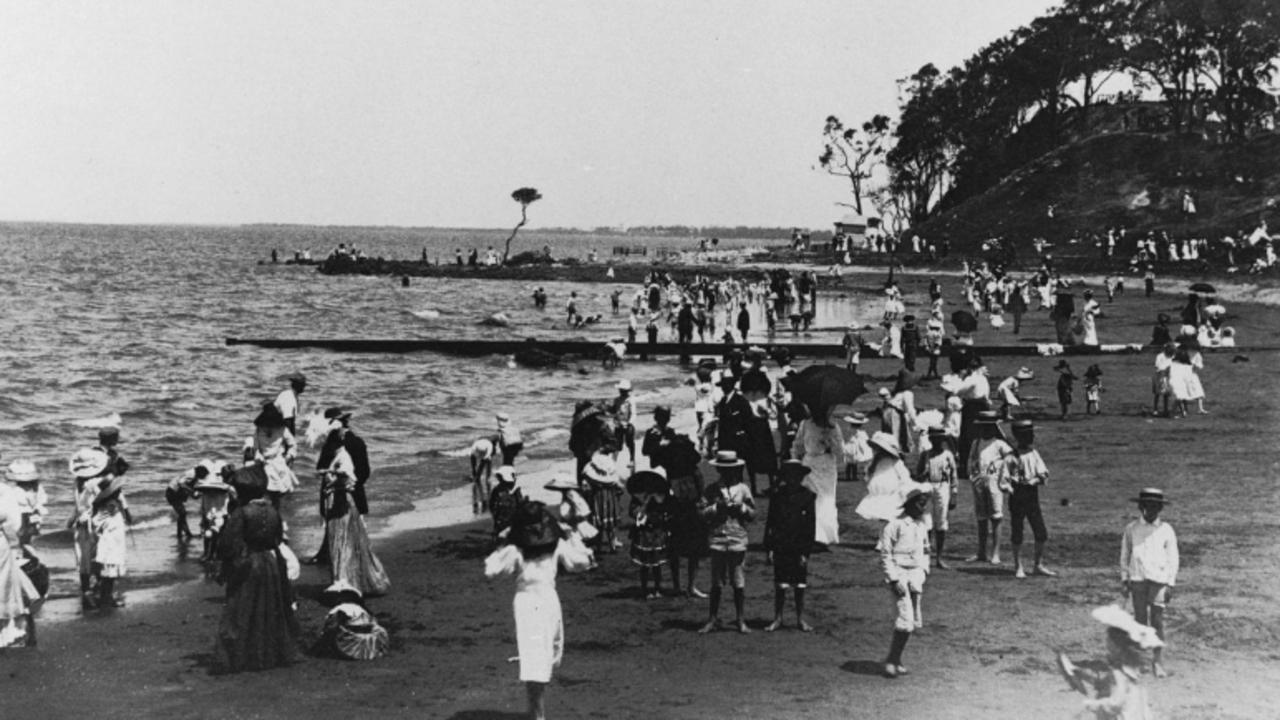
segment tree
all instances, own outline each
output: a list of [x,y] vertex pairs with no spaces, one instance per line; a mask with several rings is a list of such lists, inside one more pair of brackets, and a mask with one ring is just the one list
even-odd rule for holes
[[818,163],[831,175],[847,178],[850,182],[854,201],[852,205],[840,203],[854,209],[859,215],[863,214],[862,198],[869,194],[865,184],[885,153],[885,142],[890,130],[890,120],[886,115],[877,114],[859,128],[846,128],[835,115],[827,117],[823,132],[824,148]]
[[891,192],[905,199],[908,224],[915,225],[925,220],[935,200],[941,196],[948,178],[952,155],[945,108],[956,106],[940,90],[945,87],[939,81],[941,74],[934,65],[928,64],[901,82],[906,100],[895,132],[896,144],[886,157],[892,174],[890,182]]
[[521,220],[514,228],[511,234],[506,241],[503,257],[504,266],[509,256],[510,246],[513,240],[521,227],[525,225],[527,221],[527,206],[543,197],[536,188],[523,187],[513,192],[511,198],[521,204]]
[[1205,67],[1206,30],[1198,6],[1198,0],[1153,0],[1136,12],[1131,29],[1133,35],[1127,61],[1134,74],[1135,83],[1143,85],[1145,79],[1150,79],[1161,89],[1163,97],[1169,108],[1171,129],[1179,133],[1190,126],[1195,98],[1195,81]]

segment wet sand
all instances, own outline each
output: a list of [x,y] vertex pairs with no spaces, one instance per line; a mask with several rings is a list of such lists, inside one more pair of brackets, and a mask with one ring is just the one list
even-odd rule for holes
[[[1023,392],[1043,399],[1028,406],[1037,423],[1037,444],[1053,475],[1042,497],[1050,533],[1047,561],[1059,578],[1013,578],[1007,525],[1001,528],[1003,566],[963,564],[975,548],[971,493],[963,487],[948,542],[949,571],[934,571],[925,587],[925,627],[912,638],[903,660],[913,673],[893,681],[879,677],[894,615],[873,548],[877,526],[852,514],[863,487],[845,483],[839,489],[842,544],[813,557],[808,602],[813,634],[795,632],[789,597],[784,629],[763,633],[772,613],[771,572],[758,548],[748,554],[747,617],[755,633],[695,633],[706,616],[706,601],[670,597],[645,602],[625,553],[601,556],[600,569],[559,579],[567,633],[566,655],[547,696],[550,716],[627,718],[792,717],[967,718],[1074,717],[1082,698],[1068,691],[1053,666],[1055,648],[1082,659],[1102,655],[1102,634],[1088,610],[1119,598],[1117,562],[1120,532],[1135,513],[1131,498],[1142,485],[1161,485],[1173,502],[1165,513],[1179,534],[1184,566],[1168,617],[1170,679],[1146,679],[1158,718],[1273,718],[1278,661],[1280,525],[1275,516],[1274,437],[1280,426],[1278,353],[1251,353],[1243,363],[1224,352],[1205,355],[1209,415],[1177,420],[1150,417],[1149,355],[1099,358],[1105,372],[1102,416],[1085,418],[1081,401],[1068,421],[1057,421],[1051,358],[993,358],[993,379],[1027,364],[1038,376]],[[222,588],[201,579],[161,589],[151,601],[125,581],[131,605],[113,613],[42,624],[39,648],[0,653],[5,708],[21,708],[23,716],[302,718],[324,715],[513,720],[523,715],[524,689],[517,679],[510,580],[486,582],[480,568],[489,547],[488,521],[434,529],[420,523],[466,518],[466,510],[441,518],[435,504],[423,502],[417,515],[394,520],[375,545],[394,583],[389,596],[368,603],[392,635],[392,655],[366,664],[305,655],[294,667],[237,676],[213,676],[208,665],[222,601]],[[1140,298],[1131,294],[1099,322],[1104,343],[1143,341],[1156,311],[1177,310],[1178,297]],[[1276,344],[1280,309],[1242,305],[1229,307],[1247,344]],[[316,639],[325,609],[315,600],[328,574],[306,566],[298,588],[306,639]],[[889,360],[864,364],[880,385],[898,368]],[[942,395],[935,385],[917,389],[917,405],[936,408]],[[1033,314],[1028,334],[1043,340],[1049,323],[1043,314]],[[535,484],[558,465],[526,468],[526,481]],[[763,535],[762,519],[750,531],[753,544]],[[647,427],[649,407],[641,407],[640,429]],[[870,395],[857,403],[866,410],[875,406]],[[697,585],[708,587],[705,565]]]

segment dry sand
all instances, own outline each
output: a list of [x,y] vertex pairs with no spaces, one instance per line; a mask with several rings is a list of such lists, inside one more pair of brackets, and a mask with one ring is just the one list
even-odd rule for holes
[[[971,494],[963,487],[948,546],[951,571],[934,571],[925,588],[925,628],[913,636],[904,656],[912,674],[892,681],[879,676],[894,613],[872,548],[877,527],[851,513],[863,487],[840,484],[842,545],[813,557],[808,617],[816,633],[795,632],[789,603],[784,630],[762,633],[772,614],[771,573],[758,549],[749,554],[747,612],[754,633],[697,635],[707,602],[671,597],[645,602],[625,553],[602,556],[599,570],[560,579],[568,641],[566,655],[548,694],[552,718],[1055,718],[1076,717],[1081,697],[1069,692],[1052,665],[1055,648],[1083,658],[1102,654],[1101,628],[1089,618],[1090,608],[1119,599],[1117,560],[1121,528],[1136,514],[1129,500],[1144,485],[1161,485],[1173,501],[1165,515],[1179,533],[1184,565],[1168,616],[1170,679],[1146,679],[1159,718],[1280,718],[1274,687],[1280,687],[1280,590],[1275,438],[1280,416],[1278,353],[1264,352],[1234,364],[1230,352],[1207,355],[1204,379],[1212,415],[1176,420],[1149,417],[1150,355],[1099,358],[1104,374],[1103,415],[1057,420],[1049,358],[996,358],[991,364],[993,377],[1027,364],[1039,377],[1023,391],[1044,399],[1031,405],[1040,447],[1053,476],[1042,498],[1051,536],[1046,560],[1061,576],[1018,580],[1012,576],[1007,526],[1001,529],[1003,567],[960,563],[974,548]],[[111,614],[42,625],[39,648],[1,653],[4,717],[238,718],[394,717],[514,720],[523,716],[524,690],[517,678],[509,580],[487,583],[480,570],[490,540],[486,521],[441,529],[405,529],[423,521],[421,515],[393,526],[406,531],[379,540],[376,547],[394,582],[392,592],[369,604],[392,634],[392,655],[366,664],[306,655],[293,667],[255,674],[214,676],[207,667],[222,600],[221,587],[201,581],[170,587],[151,603],[132,593],[130,606]],[[1131,292],[1100,323],[1104,342],[1145,341],[1155,312],[1176,310],[1178,297],[1142,298]],[[1244,343],[1276,346],[1280,332],[1280,310],[1270,307],[1230,307]],[[325,609],[314,599],[329,577],[307,566],[299,586],[306,638],[316,638]],[[1032,314],[1026,339],[1047,339],[1048,319]],[[918,405],[936,408],[942,395],[935,385],[918,390]],[[887,360],[863,366],[883,380],[897,369]],[[979,343],[1014,340],[984,332]],[[764,523],[756,522],[751,538],[758,543]]]

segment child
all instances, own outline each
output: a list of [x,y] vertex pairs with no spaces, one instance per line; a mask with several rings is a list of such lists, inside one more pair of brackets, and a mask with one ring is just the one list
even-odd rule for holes
[[1004,327],[1005,323],[1003,316],[1003,307],[999,304],[993,302],[990,307],[989,318],[990,325],[994,330],[998,331]]
[[947,532],[949,528],[948,513],[956,507],[958,498],[957,475],[957,462],[951,448],[951,438],[943,427],[932,427],[927,431],[930,447],[929,454],[920,456],[917,476],[932,487],[932,493],[929,497],[929,507],[932,524],[932,536],[936,568],[949,569],[943,560],[943,553]]
[[1068,363],[1063,359],[1053,369],[1060,374],[1057,383],[1057,393],[1059,402],[1061,409],[1061,419],[1067,419],[1072,401],[1073,384],[1076,377],[1072,372]]
[[863,427],[868,421],[868,416],[855,412],[840,418],[851,426],[845,446],[846,458],[846,482],[860,482],[866,479],[868,467],[873,457],[873,452],[869,443],[869,437]]
[[1060,670],[1070,686],[1087,697],[1083,706],[1101,720],[1145,720],[1153,716],[1145,690],[1139,683],[1143,661],[1142,651],[1148,649],[1158,652],[1163,644],[1150,627],[1141,624],[1117,606],[1106,606],[1095,609],[1092,614],[1095,619],[1109,626],[1106,635],[1107,658],[1101,662],[1091,661],[1077,666],[1063,653],[1059,653],[1057,659]]
[[201,501],[200,525],[203,542],[203,553],[200,560],[212,562],[217,559],[218,540],[229,513],[230,486],[223,482],[220,472],[210,472],[210,468],[201,464],[200,469],[204,471],[200,479],[192,487],[193,494]]
[[123,597],[114,593],[115,581],[125,575],[126,562],[127,508],[122,497],[123,477],[110,477],[103,481],[97,496],[92,502],[91,528],[95,541],[93,568],[99,579],[96,601],[98,607],[124,607]]
[[902,663],[902,653],[912,631],[922,626],[921,599],[924,583],[929,569],[928,552],[928,524],[925,513],[928,502],[927,492],[912,490],[907,495],[901,509],[901,515],[884,526],[877,545],[887,585],[895,598],[897,610],[891,647],[884,666],[884,675],[891,679],[907,672]]
[[[1161,641],[1165,640],[1163,617],[1167,603],[1171,600],[1179,566],[1179,554],[1176,535],[1172,527],[1159,518],[1166,501],[1163,491],[1157,488],[1144,488],[1134,500],[1137,504],[1142,517],[1130,523],[1123,532],[1120,558],[1121,580],[1124,592],[1132,598],[1136,622],[1152,627]],[[1157,646],[1153,651],[1152,672],[1158,678],[1164,678],[1167,674],[1161,663],[1161,649]]]
[[1026,576],[1021,554],[1024,520],[1031,526],[1035,544],[1033,574],[1052,577],[1057,575],[1043,564],[1043,553],[1047,538],[1038,492],[1039,488],[1047,483],[1049,474],[1041,456],[1034,447],[1034,426],[1031,420],[1023,419],[1013,422],[1012,429],[1016,447],[1010,462],[1010,482],[1012,489],[1009,504],[1011,519],[1011,540],[1014,563],[1015,577],[1020,579]]
[[937,367],[938,360],[941,355],[944,333],[944,327],[940,311],[931,314],[926,326],[926,330],[924,338],[924,349],[929,358],[929,368],[924,378],[940,378]]
[[1100,379],[1103,373],[1097,364],[1091,364],[1085,373],[1085,377],[1084,387],[1086,395],[1086,414],[1100,415],[1100,394],[1102,390]]
[[18,536],[19,545],[25,548],[31,544],[35,536],[39,535],[44,520],[48,513],[47,505],[48,497],[41,484],[37,468],[32,461],[20,459],[12,462],[7,469],[8,478],[15,484],[18,492],[22,524]]
[[[668,563],[669,513],[666,501],[669,491],[665,470],[660,467],[636,472],[628,481],[628,489],[631,494],[629,514],[633,521],[629,536],[631,561],[639,567],[640,583],[640,594],[647,600],[661,597],[660,583],[663,565]],[[650,577],[654,583],[652,591],[647,590]]]
[[165,499],[175,513],[177,530],[177,539],[179,543],[183,543],[192,537],[192,532],[189,527],[186,514],[186,501],[192,497],[194,485],[208,476],[209,472],[207,465],[202,461],[192,469],[173,478],[168,484],[165,491]]
[[804,619],[804,597],[807,586],[807,567],[816,533],[815,493],[800,483],[811,471],[800,460],[788,459],[781,464],[780,476],[781,486],[771,499],[765,527],[764,547],[771,555],[774,572],[775,596],[775,615],[771,624],[766,627],[766,632],[773,632],[781,626],[786,590],[794,587],[797,624],[802,633],[814,630]]
[[698,510],[707,524],[711,559],[712,581],[709,604],[709,620],[698,632],[703,635],[719,627],[718,612],[724,584],[731,584],[736,614],[736,628],[741,633],[749,633],[744,616],[745,592],[745,563],[748,540],[746,526],[755,516],[754,498],[748,486],[743,482],[745,463],[733,450],[720,450],[713,463],[719,474],[719,480],[706,488]]
[[587,490],[587,494],[590,499],[594,526],[600,531],[598,538],[599,547],[606,552],[612,553],[623,547],[616,535],[616,529],[619,523],[619,499],[625,488],[617,476],[616,467],[613,459],[614,449],[607,445],[599,449],[583,469],[579,481]]
[[514,468],[509,465],[501,465],[493,474],[496,483],[490,494],[488,505],[494,526],[493,535],[496,542],[501,543],[506,542],[508,533],[517,508],[526,500],[522,492],[517,486]]
[[[974,441],[968,458],[969,468],[969,478],[973,486],[975,515],[978,522],[978,552],[967,560],[973,562],[989,562],[994,565],[1000,564],[999,549],[999,527],[1004,517],[1006,496],[1009,491],[1009,462],[1014,450],[1005,440],[994,411],[980,411],[975,422],[977,437]],[[991,548],[988,555],[988,540]]]

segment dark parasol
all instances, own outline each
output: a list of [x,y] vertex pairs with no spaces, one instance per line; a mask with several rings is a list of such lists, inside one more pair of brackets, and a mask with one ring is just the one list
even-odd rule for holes
[[978,322],[975,316],[971,312],[964,310],[957,310],[951,316],[951,322],[959,333],[968,333],[975,332],[978,327]]
[[835,405],[854,402],[866,390],[861,377],[845,368],[832,365],[814,365],[781,380],[783,384],[792,394],[793,399],[802,403],[808,410],[814,421],[824,426],[828,426],[828,415],[831,408]]
[[1216,288],[1211,284],[1203,282],[1198,282],[1190,285],[1189,290],[1193,292],[1208,294],[1216,294]]

